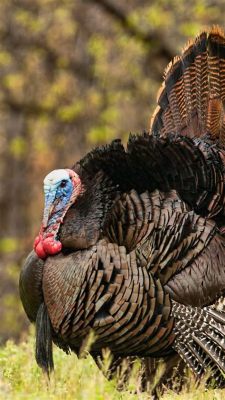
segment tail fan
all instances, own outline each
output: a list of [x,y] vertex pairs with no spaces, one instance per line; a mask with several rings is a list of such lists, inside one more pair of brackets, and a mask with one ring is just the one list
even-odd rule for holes
[[42,303],[39,308],[37,315],[36,322],[36,359],[37,363],[48,376],[49,377],[51,372],[54,368],[53,358],[52,343],[52,329],[50,319],[48,315],[46,304]]
[[217,311],[214,313],[210,307],[206,307],[203,309],[189,306],[185,306],[175,302],[173,302],[172,314],[175,318],[175,332],[176,338],[173,345],[174,348],[186,363],[199,378],[204,373],[209,373],[209,377],[208,381],[211,383],[215,382],[218,387],[225,387],[225,313]]
[[177,57],[170,63],[166,69],[163,84],[159,91],[157,101],[158,105],[151,120],[150,132],[154,135],[159,135],[164,137],[171,133],[175,133],[190,137],[200,137],[209,134],[212,140],[218,140],[221,146],[225,148],[225,120],[223,103],[225,99],[225,35],[219,27],[214,27],[208,32],[203,32],[192,42],[190,42],[184,50],[181,56]]

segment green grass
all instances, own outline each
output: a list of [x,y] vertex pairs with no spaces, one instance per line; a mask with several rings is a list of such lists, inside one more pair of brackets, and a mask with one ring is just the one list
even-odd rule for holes
[[[33,332],[26,340],[18,345],[10,341],[4,347],[0,348],[0,400],[16,400],[74,400],[146,400],[152,398],[148,393],[136,393],[137,383],[137,368],[133,374],[127,391],[122,392],[116,391],[116,381],[107,381],[98,369],[90,356],[85,359],[79,359],[74,355],[67,355],[57,348],[54,348],[55,371],[54,375],[49,383],[36,364],[34,358],[34,349]],[[225,399],[225,390],[211,390],[205,391],[204,386],[198,388],[194,388],[194,380],[190,378],[187,385],[179,395],[171,391],[167,392],[162,398],[166,400],[178,399],[183,400],[220,400]]]

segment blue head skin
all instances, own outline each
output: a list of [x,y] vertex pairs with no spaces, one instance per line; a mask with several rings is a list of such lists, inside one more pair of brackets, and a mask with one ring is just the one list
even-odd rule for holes
[[67,170],[62,169],[60,170],[55,170],[48,174],[44,180],[45,205],[42,226],[45,229],[56,223],[61,218],[63,218],[65,209],[66,211],[71,198],[74,188],[73,182],[72,181]]
[[45,206],[41,229],[34,242],[34,248],[38,256],[43,259],[50,255],[56,254],[61,251],[62,245],[57,236],[60,226],[67,211],[81,192],[82,185],[79,177],[73,170],[67,169],[58,169],[60,170],[55,170],[48,174],[44,180]]

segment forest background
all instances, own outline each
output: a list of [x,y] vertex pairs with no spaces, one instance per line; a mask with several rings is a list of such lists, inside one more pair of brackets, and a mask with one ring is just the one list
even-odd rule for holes
[[149,128],[149,120],[156,103],[156,94],[162,80],[164,69],[173,56],[179,53],[189,39],[213,24],[219,24],[224,28],[225,2],[221,0],[126,0],[0,0],[0,322],[0,344],[9,338],[19,339],[27,331],[28,323],[21,306],[18,293],[18,279],[21,266],[27,254],[32,248],[33,240],[39,229],[42,215],[43,203],[42,182],[46,174],[53,169],[71,166],[89,150],[96,145],[103,144],[115,138],[121,138],[124,143],[130,132],[139,133]]

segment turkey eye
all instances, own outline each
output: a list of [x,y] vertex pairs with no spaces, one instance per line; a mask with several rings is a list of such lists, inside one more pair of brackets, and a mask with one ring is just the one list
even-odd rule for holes
[[62,188],[66,186],[66,180],[62,180],[61,184],[60,182],[60,187],[62,187]]

